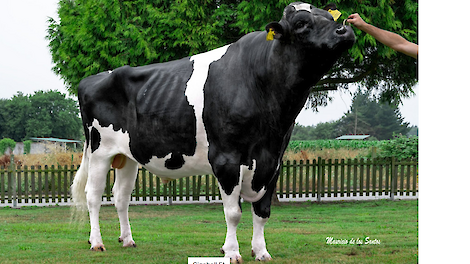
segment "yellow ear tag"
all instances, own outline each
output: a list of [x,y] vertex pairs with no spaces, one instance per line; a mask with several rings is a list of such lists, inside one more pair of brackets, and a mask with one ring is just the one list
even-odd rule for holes
[[328,11],[333,17],[335,22],[336,20],[337,22],[337,19],[341,16],[341,12],[337,10],[333,10],[329,9]]
[[272,29],[273,28],[270,28],[268,33],[266,37],[266,40],[269,41],[273,41],[275,33]]

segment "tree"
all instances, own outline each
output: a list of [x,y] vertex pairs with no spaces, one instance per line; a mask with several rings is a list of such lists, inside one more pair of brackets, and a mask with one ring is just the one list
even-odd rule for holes
[[418,130],[419,130],[417,126],[413,126],[409,129],[411,130],[407,133],[407,136],[418,136]]
[[339,133],[338,135],[337,127],[338,121],[332,121],[330,122],[324,122],[318,123],[315,127],[315,133],[314,131],[315,138],[313,139],[334,139],[339,136],[341,135]]
[[397,106],[384,103],[380,103],[373,99],[368,91],[365,92],[358,90],[355,95],[350,110],[337,122],[337,129],[342,134],[369,134],[380,140],[392,138],[394,133],[401,134],[406,134],[410,130],[408,122],[405,122]]
[[50,91],[46,92],[42,91],[37,91],[34,95],[30,96],[31,110],[29,113],[29,118],[26,124],[26,138],[33,137],[44,137],[73,138],[79,138],[80,136],[81,123],[78,117],[78,107],[77,102],[71,99],[67,99],[65,95],[57,91]]
[[[79,81],[87,76],[126,65],[135,66],[167,61],[210,50],[235,41],[244,34],[257,30],[264,30],[266,23],[280,20],[285,6],[291,2],[284,0],[272,1],[206,0],[202,1],[186,0],[171,1],[165,0],[60,0],[58,11],[60,21],[49,19],[49,28],[47,36],[54,66],[53,71],[64,79],[70,93],[75,95]],[[346,87],[351,83],[357,83],[363,87],[376,91],[381,100],[396,103],[412,93],[412,87],[417,81],[416,61],[396,52],[377,42],[373,38],[356,29],[357,42],[347,56],[343,56],[332,69],[312,90],[310,105],[314,107],[328,104],[328,91]],[[313,0],[312,4],[320,8],[331,2],[336,3],[343,15],[339,22],[350,14],[359,12],[365,21],[384,29],[396,32],[413,42],[417,43],[417,13],[418,5],[416,0],[371,0],[367,1]]]
[[28,112],[30,111],[30,107],[29,98],[19,91],[17,94],[13,96],[11,100],[7,100],[4,105],[4,109],[0,113],[3,125],[3,131],[1,137],[4,138],[10,138],[17,142],[21,141],[25,135],[25,125],[28,119]]
[[291,139],[292,140],[311,140],[312,138],[311,131],[313,131],[313,127],[311,126],[304,126],[297,123],[296,123],[292,132]]
[[81,137],[81,122],[78,116],[78,109],[77,102],[70,98],[67,99],[65,94],[55,91],[37,91],[34,95],[26,96],[20,92],[9,100],[0,101],[0,120],[2,120],[0,131],[0,138],[10,138],[17,142],[33,137],[47,137],[70,138],[77,139]]
[[337,125],[338,121],[333,121],[329,122],[321,122],[314,126],[304,126],[296,123],[292,133],[291,140],[310,140],[329,139],[333,139],[339,136],[337,129]]

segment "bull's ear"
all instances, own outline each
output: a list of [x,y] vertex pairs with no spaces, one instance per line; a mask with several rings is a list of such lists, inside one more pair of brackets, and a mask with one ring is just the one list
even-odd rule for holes
[[341,15],[341,13],[337,8],[336,4],[332,3],[328,4],[323,8],[323,9],[329,12],[332,16],[335,22]]
[[281,39],[284,35],[284,30],[281,24],[277,22],[271,22],[265,27],[267,34],[268,32],[266,39],[269,41],[275,39]]
[[322,9],[327,11],[331,9],[332,10],[337,10],[337,8],[336,4],[332,3],[328,4]]

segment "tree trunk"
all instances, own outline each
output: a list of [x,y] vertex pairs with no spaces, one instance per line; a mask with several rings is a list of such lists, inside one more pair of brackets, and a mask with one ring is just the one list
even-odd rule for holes
[[277,193],[276,189],[275,189],[272,195],[272,199],[271,203],[274,205],[280,205],[280,202],[277,196]]

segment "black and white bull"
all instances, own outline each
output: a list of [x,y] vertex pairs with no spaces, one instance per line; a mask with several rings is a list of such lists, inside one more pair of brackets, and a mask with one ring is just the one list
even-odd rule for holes
[[237,225],[241,216],[240,197],[252,203],[253,227],[252,250],[257,260],[270,260],[264,237],[264,226],[270,215],[271,198],[277,182],[282,156],[289,141],[295,118],[304,106],[311,87],[328,71],[344,51],[351,47],[355,40],[353,29],[335,22],[329,12],[304,3],[295,2],[287,6],[280,21],[267,24],[266,31],[250,33],[232,44],[204,53],[174,61],[133,68],[128,66],[91,76],[81,81],[78,90],[79,101],[86,139],[82,163],[72,184],[72,196],[76,204],[89,210],[91,229],[89,241],[93,250],[105,250],[99,229],[99,213],[108,170],[111,163],[117,170],[113,192],[121,229],[120,239],[125,247],[135,246],[128,219],[128,207],[139,165],[166,180],[201,174],[213,174],[217,178],[222,197],[227,228],[225,243],[221,250],[234,262],[241,261],[236,234]]

